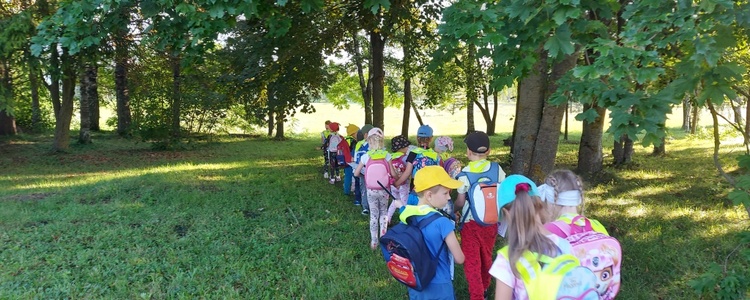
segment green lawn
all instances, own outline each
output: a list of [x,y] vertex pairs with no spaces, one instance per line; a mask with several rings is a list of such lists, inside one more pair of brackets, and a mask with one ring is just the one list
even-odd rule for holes
[[[120,139],[107,134],[95,134],[93,146],[74,146],[69,154],[48,154],[51,136],[22,136],[0,140],[0,299],[61,298],[175,299],[180,298],[282,299],[404,299],[406,289],[389,277],[380,254],[369,250],[367,220],[341,191],[341,185],[331,186],[319,175],[320,155],[315,137],[298,137],[282,142],[263,139],[222,138],[198,144],[190,150],[175,152],[151,152],[149,144]],[[686,283],[708,269],[710,262],[722,262],[738,243],[734,233],[750,227],[744,209],[727,204],[728,185],[718,177],[712,162],[712,143],[709,139],[687,138],[677,133],[667,146],[668,157],[648,157],[649,149],[638,148],[634,165],[626,169],[608,169],[587,186],[587,214],[600,220],[622,244],[624,251],[621,299],[689,299],[698,297]],[[577,144],[561,143],[558,167],[571,167],[576,161]],[[459,299],[467,299],[466,284],[459,265],[455,284]],[[734,167],[733,156],[742,151],[737,145],[723,145],[723,159]],[[508,147],[499,148],[492,157],[504,163],[508,161]],[[456,138],[456,155],[464,161],[461,139]],[[730,267],[747,267],[729,259]],[[500,145],[503,135],[493,138],[494,145]]]

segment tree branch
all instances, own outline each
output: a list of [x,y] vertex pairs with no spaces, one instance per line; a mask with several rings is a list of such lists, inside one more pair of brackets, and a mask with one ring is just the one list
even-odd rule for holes
[[713,124],[714,147],[714,151],[713,158],[715,166],[722,177],[723,177],[735,188],[737,188],[734,178],[729,175],[724,171],[720,161],[719,160],[719,150],[720,146],[719,127],[717,115],[718,115],[715,109],[711,100],[707,100],[706,103],[711,113]]

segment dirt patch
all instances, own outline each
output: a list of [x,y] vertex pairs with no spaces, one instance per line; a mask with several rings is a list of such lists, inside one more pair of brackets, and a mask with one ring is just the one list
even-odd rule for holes
[[173,229],[175,233],[176,233],[179,238],[184,237],[187,233],[189,229],[189,226],[180,224],[181,225],[175,225]]
[[44,199],[54,194],[52,193],[33,193],[29,194],[23,194],[17,195],[7,196],[3,198],[0,198],[0,200],[11,201],[18,201],[22,202],[31,201],[39,201]]

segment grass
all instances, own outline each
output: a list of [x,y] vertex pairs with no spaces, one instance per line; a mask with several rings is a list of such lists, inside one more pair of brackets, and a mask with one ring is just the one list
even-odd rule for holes
[[[318,173],[321,160],[315,136],[300,136],[281,142],[260,138],[247,139],[221,138],[181,152],[154,152],[149,145],[95,133],[93,146],[74,146],[68,154],[48,154],[51,137],[23,135],[0,141],[0,299],[36,298],[181,299],[187,298],[276,299],[405,299],[405,289],[388,276],[381,255],[368,249],[367,220],[341,191],[341,185],[329,186]],[[587,214],[600,220],[622,244],[624,250],[623,285],[618,299],[689,299],[698,297],[686,283],[704,272],[712,261],[722,263],[739,242],[733,233],[750,228],[744,209],[727,204],[726,196],[730,188],[717,175],[711,160],[712,142],[705,138],[688,138],[675,130],[667,147],[667,157],[650,157],[647,149],[637,149],[633,166],[625,169],[608,168],[587,184]],[[574,166],[578,144],[562,142],[557,165],[562,168]],[[457,266],[455,285],[459,299],[468,299],[462,268]],[[723,161],[734,166],[733,157],[742,151],[737,145],[723,145]],[[507,163],[509,150],[503,146],[492,155],[492,159]],[[456,156],[465,161],[464,149],[456,136]],[[730,268],[750,267],[729,259]],[[491,139],[498,146],[507,134]]]

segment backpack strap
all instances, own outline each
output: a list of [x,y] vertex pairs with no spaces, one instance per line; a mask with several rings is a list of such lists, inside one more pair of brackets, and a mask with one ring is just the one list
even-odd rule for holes
[[[590,220],[581,215],[578,215],[572,219],[570,225],[572,235],[573,234],[586,232],[590,231],[594,231],[594,230],[590,221]],[[577,222],[582,219],[584,220],[584,226],[582,227],[578,225],[577,226]]]
[[551,222],[544,225],[545,229],[546,229],[552,233],[562,238],[565,238],[571,235],[571,226],[565,222],[560,220],[556,220],[558,221]]

